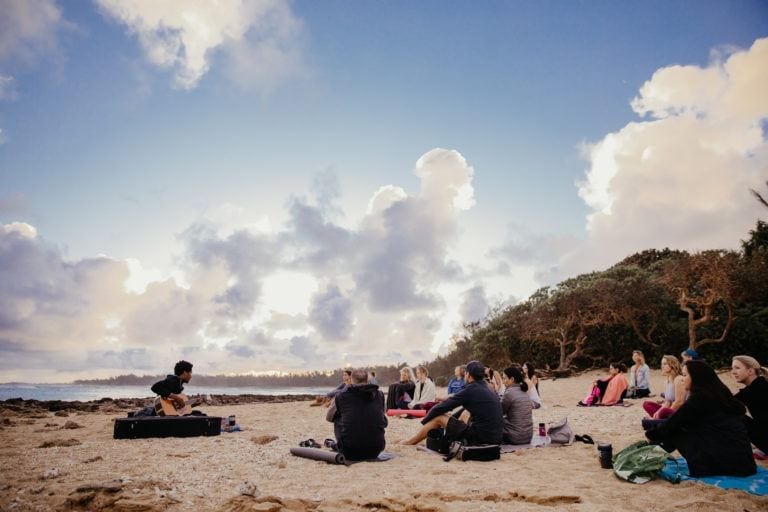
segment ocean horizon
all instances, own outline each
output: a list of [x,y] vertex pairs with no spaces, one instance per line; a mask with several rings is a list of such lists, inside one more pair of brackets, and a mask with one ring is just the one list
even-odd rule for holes
[[[108,385],[27,383],[6,383],[0,385],[0,400],[5,400],[17,398],[40,400],[89,401],[105,398],[147,398],[155,396],[149,386],[139,385]],[[287,395],[324,394],[332,388],[291,386],[279,387],[253,386],[228,387],[222,386],[203,386],[187,385],[184,391],[189,395],[205,394],[220,395],[235,395],[246,394],[269,395]]]

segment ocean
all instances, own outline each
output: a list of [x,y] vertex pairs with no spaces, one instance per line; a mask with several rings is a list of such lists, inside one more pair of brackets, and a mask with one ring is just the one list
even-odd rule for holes
[[[148,386],[117,386],[95,385],[61,384],[0,384],[0,400],[15,398],[43,400],[89,401],[104,398],[144,398],[154,396]],[[248,394],[273,395],[325,394],[331,388],[303,387],[214,387],[196,386],[192,384],[185,387],[185,393],[189,395],[221,394],[230,395]]]

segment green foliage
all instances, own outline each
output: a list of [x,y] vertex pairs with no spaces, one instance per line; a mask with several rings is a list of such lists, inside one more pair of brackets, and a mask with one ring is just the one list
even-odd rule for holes
[[761,361],[768,361],[768,224],[759,220],[748,240],[742,241],[742,252],[711,250],[695,254],[669,249],[641,251],[626,258],[609,269],[567,279],[553,287],[544,287],[536,291],[525,301],[496,312],[473,328],[468,339],[473,349],[472,356],[492,366],[501,368],[512,362],[531,361],[535,367],[567,369],[606,366],[613,361],[631,364],[631,351],[638,349],[643,351],[650,365],[657,367],[662,354],[677,355],[693,343],[708,362],[718,367],[729,366],[733,354],[749,354]]

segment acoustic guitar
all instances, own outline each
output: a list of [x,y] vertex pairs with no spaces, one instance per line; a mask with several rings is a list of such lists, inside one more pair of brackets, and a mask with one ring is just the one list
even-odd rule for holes
[[156,412],[158,416],[184,416],[192,413],[192,408],[200,405],[203,403],[211,403],[210,397],[198,397],[191,399],[183,393],[178,395],[182,398],[184,403],[181,405],[171,399],[165,399],[159,396],[155,399],[154,406]]

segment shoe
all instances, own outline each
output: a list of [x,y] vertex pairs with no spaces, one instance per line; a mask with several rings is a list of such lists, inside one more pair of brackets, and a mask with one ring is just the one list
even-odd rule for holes
[[321,448],[321,445],[317,443],[314,439],[310,438],[308,439],[300,442],[299,445],[300,447]]

